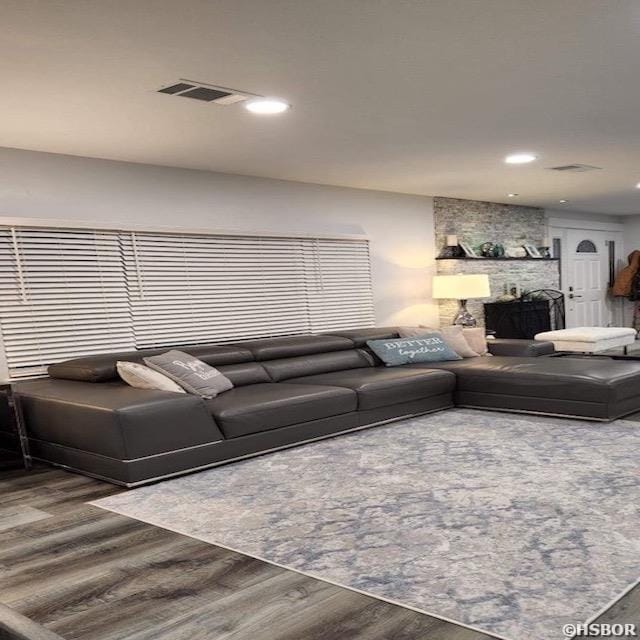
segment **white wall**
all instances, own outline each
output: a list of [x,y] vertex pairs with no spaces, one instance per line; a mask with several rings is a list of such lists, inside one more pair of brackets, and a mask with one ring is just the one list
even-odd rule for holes
[[626,261],[626,256],[634,250],[640,250],[640,213],[639,215],[623,216],[624,243],[625,249],[625,259]]
[[312,234],[365,234],[371,241],[374,298],[377,325],[428,323],[437,322],[437,307],[430,299],[431,277],[435,270],[434,256],[433,203],[432,198],[266,179],[0,148],[0,216],[132,225],[225,231],[263,231]]
[[600,222],[608,224],[615,223],[620,223],[624,220],[624,216],[620,216],[607,214],[601,214],[585,212],[573,212],[560,209],[545,209],[545,214],[546,218],[553,218],[576,221],[577,222]]

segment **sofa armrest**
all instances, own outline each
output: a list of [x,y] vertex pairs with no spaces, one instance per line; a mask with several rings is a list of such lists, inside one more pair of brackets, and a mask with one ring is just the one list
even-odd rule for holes
[[118,382],[95,383],[53,379],[43,379],[15,385],[15,393],[20,402],[28,437],[122,460],[129,460],[224,439],[203,399],[195,395],[136,389]]
[[498,338],[487,341],[489,353],[496,356],[534,357],[539,356],[548,355],[554,352],[554,346],[552,342],[541,341],[521,339],[507,339]]

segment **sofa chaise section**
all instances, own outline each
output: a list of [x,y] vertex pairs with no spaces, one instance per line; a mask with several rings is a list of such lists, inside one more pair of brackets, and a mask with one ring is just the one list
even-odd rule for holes
[[596,420],[609,421],[640,410],[640,363],[596,358],[591,359],[571,357],[551,358],[511,357],[497,356],[444,363],[437,363],[431,366],[455,373],[457,378],[455,400],[456,406],[585,418]]

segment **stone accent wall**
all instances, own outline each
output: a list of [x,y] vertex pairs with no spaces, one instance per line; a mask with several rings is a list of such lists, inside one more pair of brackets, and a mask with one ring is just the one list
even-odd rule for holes
[[[541,245],[546,233],[546,222],[544,210],[537,208],[486,202],[436,197],[434,203],[436,256],[444,246],[446,234],[456,234],[459,241],[464,241],[476,248],[484,242],[499,243],[506,247],[526,244]],[[479,259],[475,260],[436,260],[438,274],[449,275],[460,273],[485,273],[489,275],[492,297],[485,300],[469,300],[467,307],[482,326],[484,322],[483,303],[493,300],[503,294],[506,283],[518,283],[523,291],[544,288],[559,289],[559,261],[542,259],[520,260],[502,260]],[[440,300],[439,305],[440,324],[450,324],[457,310],[457,302],[453,300]]]
[[435,197],[434,202],[434,211],[436,238],[436,256],[444,245],[446,234],[456,234],[459,240],[463,240],[476,247],[486,242],[500,243],[504,246],[520,246],[527,243],[540,246],[545,235],[546,220],[544,210],[538,208],[450,198]]

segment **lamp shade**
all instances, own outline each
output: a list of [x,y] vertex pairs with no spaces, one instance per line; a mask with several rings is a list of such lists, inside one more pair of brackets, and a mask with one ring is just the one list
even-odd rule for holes
[[491,295],[489,282],[489,278],[487,274],[459,274],[455,275],[439,275],[433,276],[433,288],[432,297],[435,299],[451,299],[464,300],[476,298],[485,298]]

